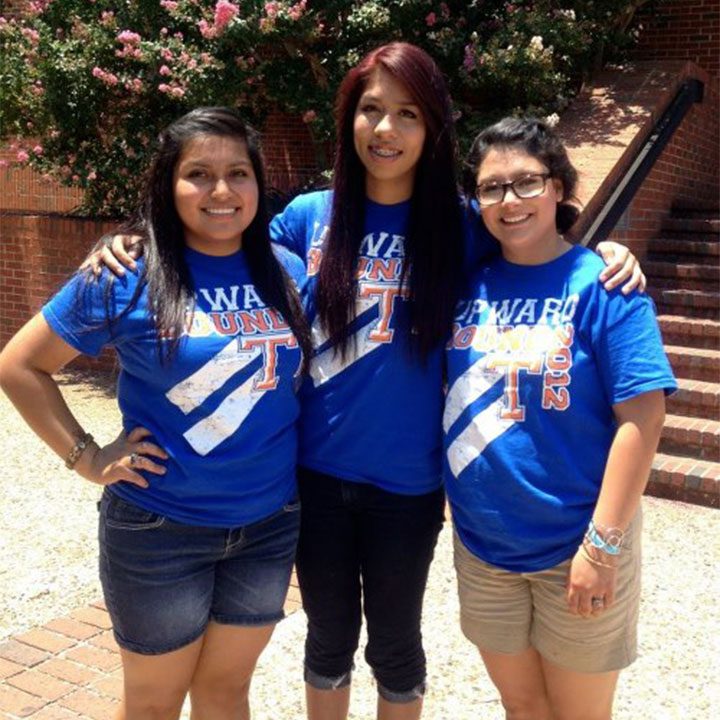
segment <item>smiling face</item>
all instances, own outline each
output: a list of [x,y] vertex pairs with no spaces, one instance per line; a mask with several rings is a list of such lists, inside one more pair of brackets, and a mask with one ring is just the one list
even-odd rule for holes
[[[559,235],[555,223],[557,205],[563,198],[562,183],[553,177],[546,181],[544,191],[539,196],[527,199],[518,198],[510,188],[506,188],[504,199],[499,203],[482,208],[482,217],[488,229],[499,242],[505,259],[518,264],[538,264],[549,262],[570,247]],[[547,173],[548,169],[542,162],[520,148],[508,147],[492,147],[477,170],[477,185],[512,182],[530,175]]]
[[185,145],[175,168],[173,179],[175,207],[185,230],[185,242],[191,248],[208,255],[227,255],[241,249],[242,235],[255,217],[258,207],[258,185],[245,142],[237,138],[211,135],[199,135],[188,141]]
[[408,200],[412,194],[416,168],[422,152],[426,134],[425,123],[419,107],[403,84],[379,66],[372,74],[358,102],[354,117],[354,146],[359,158],[366,170],[366,191],[369,198],[384,205]]

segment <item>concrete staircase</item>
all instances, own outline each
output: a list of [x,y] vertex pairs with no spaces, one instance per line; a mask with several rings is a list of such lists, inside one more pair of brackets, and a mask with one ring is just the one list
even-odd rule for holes
[[650,243],[648,256],[643,265],[648,278],[649,292],[655,301],[667,353],[679,383],[679,390],[667,401],[667,415],[658,452],[654,461],[647,493],[720,508],[720,213],[716,207],[673,207],[671,215],[664,223],[661,237]]

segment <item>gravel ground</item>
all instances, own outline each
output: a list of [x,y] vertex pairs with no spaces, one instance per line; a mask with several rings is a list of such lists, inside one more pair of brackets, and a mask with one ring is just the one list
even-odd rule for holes
[[[716,510],[646,497],[644,579],[639,660],[621,676],[616,702],[615,720],[707,720],[716,716],[720,705],[720,628],[718,564],[720,544]],[[5,397],[0,395],[0,440],[7,471],[0,507],[0,641],[97,599],[100,594],[96,568],[96,502],[100,490],[68,472],[25,426]],[[430,720],[502,720],[504,713],[473,647],[460,635],[451,558],[451,533],[446,526],[441,535],[428,589],[423,629],[429,662],[429,688],[424,716]],[[299,720],[303,717],[301,663],[305,616],[299,611],[281,623],[259,664],[253,687],[254,720]],[[101,442],[109,441],[119,429],[119,415],[106,377],[68,374],[60,378],[68,401],[85,428]],[[375,694],[369,670],[358,653],[350,720],[374,718]]]

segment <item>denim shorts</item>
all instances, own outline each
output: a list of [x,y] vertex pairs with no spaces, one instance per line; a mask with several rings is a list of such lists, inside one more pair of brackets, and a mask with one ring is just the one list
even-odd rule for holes
[[193,526],[177,523],[126,501],[106,489],[100,503],[99,539],[100,549],[100,579],[117,642],[123,648],[140,654],[162,654],[182,647],[202,636],[210,620],[220,624],[255,626],[274,624],[285,616],[283,609],[295,555],[300,523],[300,501],[290,503],[263,520],[245,526],[229,529]]

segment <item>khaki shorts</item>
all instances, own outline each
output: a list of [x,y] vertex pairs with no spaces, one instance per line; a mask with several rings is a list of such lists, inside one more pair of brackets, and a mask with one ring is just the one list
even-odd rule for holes
[[466,637],[481,650],[511,654],[521,652],[532,646],[547,660],[565,669],[589,673],[619,670],[631,664],[637,656],[637,626],[640,596],[641,515],[639,510],[626,534],[621,555],[614,604],[596,616],[585,618],[570,613],[566,601],[566,582],[571,559],[547,570],[525,573],[510,572],[484,562],[471,553],[454,532],[454,556],[461,612],[461,628]]

